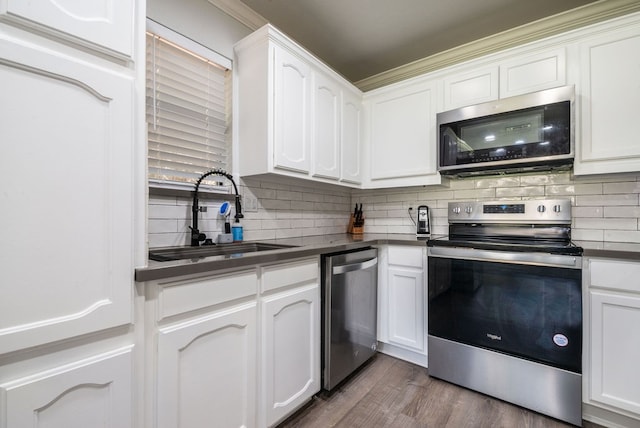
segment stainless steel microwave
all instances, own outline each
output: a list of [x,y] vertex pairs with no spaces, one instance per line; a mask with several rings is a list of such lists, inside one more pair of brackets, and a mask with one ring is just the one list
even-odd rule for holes
[[438,142],[438,170],[442,175],[466,176],[501,173],[537,171],[546,171],[556,169],[570,169],[573,164],[574,152],[574,86],[566,86],[461,108],[437,114]]

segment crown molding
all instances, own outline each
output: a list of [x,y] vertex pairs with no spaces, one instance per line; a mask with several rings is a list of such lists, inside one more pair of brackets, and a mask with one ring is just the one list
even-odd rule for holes
[[354,83],[361,91],[367,91],[401,81],[479,57],[562,33],[613,18],[635,12],[640,10],[640,2],[636,0],[603,0],[530,23],[447,50],[412,62],[361,80]]
[[252,30],[256,30],[269,22],[265,18],[247,6],[239,0],[209,0],[207,1],[224,12]]

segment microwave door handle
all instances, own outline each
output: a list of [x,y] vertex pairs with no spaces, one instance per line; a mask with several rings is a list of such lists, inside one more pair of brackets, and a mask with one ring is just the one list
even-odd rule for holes
[[332,269],[332,275],[342,274],[355,271],[364,270],[376,266],[378,261],[377,257],[370,259],[365,261],[335,266]]

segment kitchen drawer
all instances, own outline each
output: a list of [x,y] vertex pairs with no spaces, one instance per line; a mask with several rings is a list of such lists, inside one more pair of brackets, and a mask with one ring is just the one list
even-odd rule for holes
[[640,277],[640,263],[624,261],[599,259],[589,259],[589,283],[591,287],[598,287],[640,293],[640,286],[637,279]]
[[210,275],[183,280],[160,283],[160,290],[158,298],[158,304],[157,321],[179,314],[252,296],[257,293],[257,277],[255,269],[214,276]]
[[421,269],[423,268],[423,260],[424,258],[423,247],[409,246],[390,246],[388,251],[389,265],[406,266]]
[[268,292],[276,289],[306,284],[319,281],[319,258],[307,259],[294,262],[274,265],[264,267],[262,271],[262,293]]

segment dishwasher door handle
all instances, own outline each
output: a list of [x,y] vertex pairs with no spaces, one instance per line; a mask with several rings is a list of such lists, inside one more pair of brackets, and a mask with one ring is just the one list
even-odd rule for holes
[[374,258],[364,261],[356,263],[351,263],[342,265],[334,266],[332,269],[332,275],[342,274],[355,271],[364,270],[372,267],[377,265],[378,259],[379,258],[375,257]]

